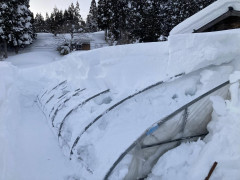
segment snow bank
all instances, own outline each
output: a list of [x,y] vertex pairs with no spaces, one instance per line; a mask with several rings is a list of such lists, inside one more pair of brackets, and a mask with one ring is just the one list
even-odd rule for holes
[[15,173],[16,168],[14,164],[14,156],[15,156],[14,152],[17,148],[15,146],[14,141],[16,137],[14,133],[17,127],[17,122],[15,122],[16,117],[20,115],[20,111],[18,97],[18,92],[15,85],[16,81],[17,70],[13,66],[8,63],[0,62],[0,140],[1,144],[0,149],[0,179],[4,180],[7,179],[16,179],[14,171]]
[[237,59],[240,55],[240,42],[239,44],[240,38],[240,30],[231,30],[227,31],[215,32],[207,33],[185,34],[178,35],[174,35],[169,37],[169,55],[170,53],[167,71],[168,75],[171,76],[178,74],[184,73],[188,73],[196,70],[202,68],[212,65],[218,65],[232,61]]
[[[49,80],[52,83],[65,80],[71,81],[75,81],[79,86],[92,89],[103,85],[110,88],[114,91],[128,94],[139,89],[145,88],[146,86],[157,82],[166,79],[166,69],[168,58],[168,45],[167,41],[162,43],[152,43],[132,45],[120,46],[103,48],[85,52],[74,52],[62,58],[61,61],[57,61],[49,64],[32,68],[26,69],[22,71],[23,77],[27,77],[27,81],[37,82],[43,87],[47,87],[49,84]],[[35,75],[32,77],[33,71]]]
[[236,180],[240,178],[240,161],[239,146],[240,142],[239,138],[240,134],[239,130],[240,126],[239,110],[240,108],[239,83],[236,79],[240,80],[240,72],[236,72],[230,76],[230,81],[234,83],[230,86],[231,100],[224,101],[222,98],[216,96],[211,98],[213,105],[214,111],[212,115],[212,121],[209,123],[208,128],[209,133],[204,140],[199,140],[193,143],[185,143],[163,155],[159,160],[148,179],[154,180],[159,179],[169,180],[177,178],[190,180],[194,179],[198,180],[203,179],[207,176],[210,169],[214,162],[219,162],[211,178],[213,180],[229,179]]
[[170,33],[170,35],[179,34],[192,33],[193,31],[198,29],[212,21],[222,15],[227,12],[229,7],[233,7],[234,9],[235,10],[240,11],[240,2],[237,0],[219,0],[199,12],[187,19],[175,27],[174,27]]
[[41,52],[32,52],[21,54],[20,54],[17,56],[11,56],[5,61],[10,62],[15,66],[22,68],[29,68],[35,66],[37,66],[48,63],[55,61],[56,61],[57,58],[59,58],[59,56],[57,56],[55,52],[43,52],[39,51]]

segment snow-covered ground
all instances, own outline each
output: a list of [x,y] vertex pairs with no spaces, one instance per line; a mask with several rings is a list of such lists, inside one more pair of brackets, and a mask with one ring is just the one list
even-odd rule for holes
[[33,44],[23,50],[19,52],[20,54],[16,56],[15,54],[10,56],[6,61],[9,62],[18,67],[23,68],[38,66],[42,64],[45,64],[59,60],[60,56],[58,52],[56,51],[58,44],[58,43],[62,41],[57,37],[56,38],[53,34],[47,33],[42,33],[38,34],[37,39]]
[[[162,42],[100,48],[86,52],[75,52],[61,58],[53,49],[38,50],[38,46],[25,53],[11,57],[5,62],[0,62],[0,141],[4,144],[0,148],[0,180],[24,180],[41,179],[48,180],[89,179],[94,180],[102,179],[116,159],[149,127],[163,117],[169,114],[181,106],[218,85],[226,81],[235,70],[240,70],[239,55],[235,55],[231,60],[227,59],[223,60],[219,63],[218,56],[209,63],[197,56],[201,66],[194,65],[194,68],[187,66],[184,72],[189,74],[176,78],[171,78],[168,73],[170,68],[169,53],[174,53],[171,48],[169,42]],[[51,118],[47,115],[59,105],[54,99],[63,93],[72,93],[79,88],[85,89],[81,95],[63,105],[55,120],[55,127],[59,128],[59,123],[69,111],[84,100],[99,92],[109,89],[110,93],[75,110],[67,120],[63,130],[63,138],[58,141],[56,128],[52,128]],[[71,146],[75,139],[86,125],[118,101],[159,81],[167,82],[128,101],[111,112],[106,114],[85,133],[84,133],[74,151],[74,158],[70,161],[69,156],[65,156],[61,153],[63,144]],[[49,34],[40,34],[39,44],[44,44],[45,48],[52,45]],[[164,166],[161,159],[151,174],[151,178],[161,178],[158,168]],[[220,38],[226,34],[222,33],[215,38],[212,46],[219,47],[218,43],[223,43]],[[67,79],[66,87],[61,90],[56,88],[51,91],[57,84]],[[43,97],[41,101],[43,107],[37,108],[37,96]],[[210,138],[218,126],[210,125]],[[169,168],[175,168],[174,161],[169,162],[167,157],[164,162],[169,163]],[[173,68],[182,67],[182,62],[176,61],[176,64],[172,63]],[[238,38],[237,32],[233,31],[231,39]],[[187,149],[185,153],[187,160],[191,151]],[[190,62],[188,55],[190,50],[187,54],[181,53]],[[100,35],[96,32],[95,37],[101,39]],[[220,118],[214,117],[213,124]],[[199,141],[196,149],[204,142]],[[222,51],[230,51],[223,48],[218,51]],[[203,172],[210,168],[208,164]],[[188,145],[194,150],[195,145]],[[115,179],[121,179],[119,174]],[[218,107],[214,106],[218,114]],[[204,35],[210,37],[211,33]],[[186,49],[176,48],[181,51]],[[187,170],[190,166],[184,166]],[[196,161],[200,160],[198,155]],[[209,56],[213,57],[210,51]],[[43,96],[47,90],[47,95]],[[232,33],[228,30],[227,34]],[[69,148],[66,153],[69,154]],[[184,159],[181,163],[185,163]]]

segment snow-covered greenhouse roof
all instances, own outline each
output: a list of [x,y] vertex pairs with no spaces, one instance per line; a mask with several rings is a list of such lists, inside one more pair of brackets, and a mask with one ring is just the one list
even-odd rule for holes
[[[210,5],[194,15],[184,21],[175,27],[174,27],[170,33],[170,35],[179,34],[192,33],[196,30],[198,30],[209,24],[210,26],[210,24],[214,25],[215,21],[215,20],[220,19],[218,20],[225,18],[223,17],[232,16],[236,16],[236,12],[237,14],[239,10],[240,11],[240,0],[219,0],[214,3]],[[231,15],[231,9],[233,13]],[[238,16],[240,16],[240,12],[239,14]],[[216,21],[216,23],[218,22],[220,21]]]

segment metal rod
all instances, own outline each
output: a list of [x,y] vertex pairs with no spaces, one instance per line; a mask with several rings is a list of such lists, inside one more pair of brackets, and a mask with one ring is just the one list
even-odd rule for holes
[[163,124],[183,110],[195,103],[207,96],[216,91],[228,85],[231,82],[227,81],[226,82],[216,87],[204,94],[200,96],[194,100],[181,107],[177,110],[171,114],[162,119],[148,129],[131,145],[122,153],[109,170],[106,174],[104,178],[104,180],[107,180],[110,175],[113,171],[117,165],[135,146],[137,144],[147,136],[149,135],[148,133],[151,128],[156,125],[160,127]]
[[[149,86],[144,89],[137,92],[129,96],[115,104],[106,110],[92,121],[92,122],[87,125],[84,130],[75,140],[71,149],[70,156],[70,160],[72,155],[73,154],[73,150],[78,143],[80,139],[83,134],[84,133],[95,123],[101,118],[108,113],[119,106],[120,105],[124,103],[126,101],[133,98],[134,97],[158,86],[164,83],[164,81],[160,81],[156,83]],[[185,74],[183,73],[176,75],[168,79],[171,80],[172,80],[172,79],[181,77],[181,76]]]
[[202,134],[193,136],[185,137],[180,138],[168,141],[165,141],[149,145],[145,145],[140,148],[143,149],[144,149],[158,146],[171,143],[173,142],[177,142],[191,139],[196,138],[203,137],[207,135],[209,133],[206,133]]

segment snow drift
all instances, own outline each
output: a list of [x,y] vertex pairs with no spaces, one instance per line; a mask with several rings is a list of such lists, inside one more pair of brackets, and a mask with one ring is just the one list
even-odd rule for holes
[[167,72],[170,77],[176,74],[187,73],[212,65],[220,65],[238,59],[240,56],[240,30],[227,30],[229,31],[224,31],[205,33],[183,34],[173,35],[169,37],[169,55],[168,68]]

